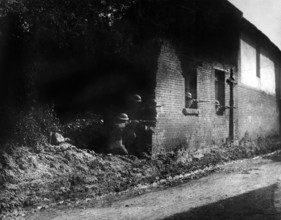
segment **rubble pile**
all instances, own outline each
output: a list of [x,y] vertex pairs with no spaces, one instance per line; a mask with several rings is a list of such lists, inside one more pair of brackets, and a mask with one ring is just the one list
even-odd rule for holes
[[79,149],[68,143],[63,143],[57,146],[53,145],[45,145],[40,153],[31,151],[25,147],[21,147],[11,150],[10,154],[6,152],[1,154],[0,167],[0,172],[1,194],[0,199],[1,211],[10,210],[19,207],[25,207],[38,205],[42,203],[46,203],[79,197],[83,196],[90,193],[93,197],[97,195],[105,194],[109,192],[120,191],[124,190],[145,177],[156,175],[156,170],[151,169],[148,162],[142,161],[133,156],[126,156],[128,157],[97,154],[92,151],[87,151]]
[[138,186],[140,189],[150,184],[154,185],[167,184],[173,181],[192,178],[197,175],[204,174],[198,169],[204,169],[208,171],[214,170],[214,165],[238,159],[247,158],[281,149],[281,144],[278,138],[261,138],[255,141],[243,140],[236,144],[231,143],[220,146],[213,145],[192,151],[182,149],[172,152],[160,154],[143,159],[130,155],[125,156],[106,154],[98,154],[93,151],[79,149],[69,143],[64,142],[57,145],[45,144],[39,147],[35,151],[29,148],[21,146],[11,148],[7,151],[0,152],[0,214],[32,207],[46,207],[51,204],[56,203],[60,204],[66,201],[76,201],[80,199],[84,199],[95,198],[107,194],[121,192]]

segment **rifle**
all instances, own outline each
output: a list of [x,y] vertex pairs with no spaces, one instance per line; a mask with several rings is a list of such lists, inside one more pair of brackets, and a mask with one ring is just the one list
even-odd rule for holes
[[203,102],[214,102],[218,108],[230,109],[231,108],[236,109],[236,107],[224,106],[222,106],[218,100],[207,100],[193,99],[193,101],[198,103]]
[[[155,126],[147,125],[147,123],[151,123],[155,124],[156,122],[156,120],[129,120],[129,122],[137,122],[134,124],[130,124],[132,125],[128,127],[131,127],[129,128],[134,130],[138,127],[142,127],[141,128],[145,130],[143,131],[151,131],[153,133],[155,132],[153,127]],[[141,124],[141,126],[137,126],[140,122]]]
[[135,122],[148,123],[156,123],[156,120],[129,120],[129,122]]
[[160,108],[164,106],[165,105],[152,105],[150,106],[145,106],[145,108],[150,108],[148,109],[155,108]]

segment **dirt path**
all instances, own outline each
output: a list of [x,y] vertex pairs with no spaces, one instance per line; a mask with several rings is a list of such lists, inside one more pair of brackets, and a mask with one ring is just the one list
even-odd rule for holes
[[216,173],[198,180],[194,180],[179,186],[160,191],[148,193],[141,196],[113,203],[110,207],[86,209],[56,210],[55,209],[42,211],[26,218],[31,220],[38,219],[72,219],[86,220],[95,219],[195,219],[281,219],[281,156],[273,156],[266,159],[255,159],[248,160],[238,163],[226,165],[222,172]]

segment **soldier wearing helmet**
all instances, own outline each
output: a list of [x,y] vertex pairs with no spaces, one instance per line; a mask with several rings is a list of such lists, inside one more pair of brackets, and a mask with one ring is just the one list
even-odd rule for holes
[[142,100],[141,96],[137,94],[135,94],[130,97],[129,102],[127,108],[127,112],[130,119],[131,120],[136,120],[140,119],[140,116],[141,112],[140,114],[142,107],[141,109]]
[[192,94],[189,92],[188,91],[185,95],[186,99],[186,106],[184,107],[188,108],[192,108],[192,107],[194,104],[194,99],[192,98]]
[[125,113],[121,113],[116,116],[115,120],[108,131],[108,136],[107,151],[108,153],[117,154],[122,154],[120,155],[128,154],[128,152],[123,143],[123,138],[122,140],[123,133],[127,123],[128,123],[129,119],[128,115]]
[[130,96],[127,103],[126,110],[125,110],[128,115],[130,119],[130,121],[125,128],[123,138],[124,136],[124,141],[125,145],[128,150],[130,154],[135,154],[135,144],[139,127],[139,120],[141,117],[141,110],[142,98],[140,95],[136,94]]
[[142,101],[142,99],[140,95],[136,94],[135,94],[131,97],[132,101],[133,101],[137,103],[143,102]]
[[147,137],[150,132],[150,126],[146,125],[148,120],[144,120],[149,116],[145,113],[148,113],[147,109],[143,105],[143,101],[141,96],[137,94],[135,94],[130,97],[127,108],[127,112],[130,119],[130,121],[127,125],[124,131],[124,142],[127,149],[129,153],[137,156],[141,156],[144,152],[149,151],[145,148],[147,148],[149,138]]

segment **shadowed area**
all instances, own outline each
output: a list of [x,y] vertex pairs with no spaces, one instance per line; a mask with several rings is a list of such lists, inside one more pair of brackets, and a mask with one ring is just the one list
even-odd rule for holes
[[167,220],[176,220],[187,219],[191,220],[200,219],[234,219],[250,219],[260,220],[269,219],[280,219],[281,215],[276,206],[279,200],[277,198],[280,193],[280,189],[277,183],[269,186],[258,189],[238,196],[232,197],[228,199],[219,201],[202,207],[194,208],[187,212],[180,213],[164,219]]

